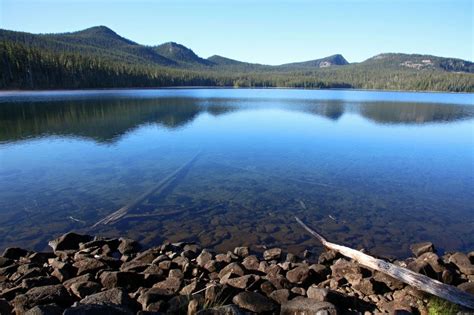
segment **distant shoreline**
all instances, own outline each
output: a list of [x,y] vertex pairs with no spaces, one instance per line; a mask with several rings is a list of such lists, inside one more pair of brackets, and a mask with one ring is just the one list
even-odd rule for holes
[[324,91],[350,91],[373,92],[389,92],[412,93],[427,93],[450,94],[462,94],[473,95],[474,92],[456,92],[450,91],[428,90],[402,90],[380,89],[340,88],[311,88],[289,87],[245,87],[223,86],[167,86],[165,87],[125,87],[103,88],[89,88],[67,89],[0,89],[0,98],[4,92],[5,93],[52,92],[84,91],[107,91],[140,90],[178,90],[193,89],[197,90],[212,89],[219,89],[226,90],[224,89],[245,90],[301,90]]

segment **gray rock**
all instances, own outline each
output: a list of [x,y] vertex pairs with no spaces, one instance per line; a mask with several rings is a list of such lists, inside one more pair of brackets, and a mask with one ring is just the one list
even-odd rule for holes
[[155,310],[161,308],[161,302],[170,297],[173,293],[168,290],[159,288],[151,288],[142,291],[137,300],[137,302],[141,304],[143,310],[149,310],[147,311]]
[[35,287],[50,285],[58,284],[58,279],[54,277],[48,276],[39,276],[41,277],[36,277],[24,279],[21,282],[21,286],[24,288],[29,289]]
[[244,258],[248,256],[249,256],[249,248],[247,247],[236,247],[233,253],[239,257]]
[[259,267],[260,263],[257,257],[253,255],[249,256],[248,256],[243,259],[242,264],[245,268],[246,269],[250,271],[259,271]]
[[[244,289],[248,287],[249,287],[250,284],[253,283],[253,275],[244,275],[244,276],[233,278],[228,279],[225,283],[220,282],[222,283],[220,284],[226,284],[232,287],[240,289]],[[223,279],[226,277],[222,278]]]
[[84,281],[80,282],[76,282],[70,286],[70,291],[76,296],[81,299],[85,298],[85,297],[96,293],[100,291],[101,287],[98,283],[90,281]]
[[429,264],[436,273],[440,273],[444,271],[446,269],[441,263],[441,259],[440,261],[439,256],[432,252],[428,252],[421,254],[416,260],[421,262],[422,261],[423,261]]
[[[133,261],[124,262],[120,268],[120,271],[129,272],[142,272],[147,269],[150,265],[150,263],[142,261],[141,261],[131,260]],[[165,268],[162,268],[161,267],[159,268],[164,269]]]
[[96,304],[105,305],[110,304],[123,306],[127,306],[131,304],[131,301],[126,291],[120,288],[115,288],[108,290],[104,291],[90,295],[80,300],[80,304]]
[[126,289],[129,291],[135,291],[139,287],[144,285],[144,278],[142,274],[130,272],[110,271],[105,271],[100,274],[100,279],[101,283],[104,288],[109,289],[116,287],[121,287]]
[[90,241],[94,238],[88,235],[80,235],[73,232],[70,232],[65,234],[54,240],[49,242],[48,245],[54,250],[52,251],[70,250],[74,250],[79,249],[80,242],[81,243],[85,243]]
[[313,299],[305,298],[298,298],[287,302],[281,305],[281,310],[280,314],[283,315],[321,315],[325,314],[332,315],[337,315],[337,311],[334,305],[328,302],[321,302]]
[[318,261],[319,264],[328,264],[335,260],[338,256],[339,256],[337,252],[333,250],[329,250],[320,254]]
[[273,248],[265,251],[264,250],[263,256],[265,260],[279,260],[281,256],[282,252],[283,251],[279,248]]
[[291,253],[288,253],[286,257],[286,261],[292,263],[296,263],[297,261],[297,256]]
[[294,294],[302,296],[305,296],[306,294],[306,290],[304,288],[300,287],[293,287],[292,289],[291,287],[291,292]]
[[217,254],[215,258],[217,262],[231,263],[232,259],[231,256],[230,256],[226,254]]
[[204,267],[208,262],[212,260],[212,255],[209,251],[205,250],[203,250],[196,259],[197,264],[201,267]]
[[211,304],[217,301],[222,291],[222,287],[218,285],[208,285],[205,291],[205,299],[206,303]]
[[[260,286],[260,290],[268,296],[269,295],[275,290],[277,289],[270,281],[263,281]],[[278,288],[278,289],[282,289],[282,287]]]
[[85,275],[78,276],[65,281],[66,282],[63,282],[64,287],[68,289],[75,283],[78,282],[89,281],[93,281],[95,280],[93,275],[89,274],[85,274]]
[[430,252],[434,252],[434,247],[432,243],[430,242],[422,242],[420,243],[412,244],[410,247],[410,249],[415,256],[416,257],[418,257],[425,253]]
[[304,282],[309,276],[309,269],[307,265],[301,265],[287,272],[286,277],[291,283],[300,284]]
[[195,315],[243,315],[250,314],[242,310],[238,307],[238,306],[230,304],[232,305],[217,306],[219,307],[210,308],[198,311]]
[[63,310],[62,308],[55,304],[48,304],[44,305],[39,305],[34,307],[27,311],[24,315],[59,315],[63,314]]
[[474,266],[471,262],[467,255],[464,255],[466,254],[459,252],[455,253],[449,257],[449,262],[452,263],[458,267],[458,268],[463,274],[468,275],[474,275]]
[[463,283],[458,285],[457,287],[462,290],[472,294],[474,295],[474,282],[465,282]]
[[326,301],[329,291],[327,288],[319,288],[315,285],[313,285],[308,288],[307,293],[308,298],[313,299],[319,301]]
[[235,263],[231,263],[224,267],[219,273],[219,278],[221,278],[228,273],[230,273],[234,274],[238,276],[243,276],[244,274],[244,272],[242,268],[239,264],[234,262]]
[[119,239],[120,243],[118,247],[118,251],[123,255],[126,255],[138,252],[139,251],[141,247],[138,242],[135,241],[127,238],[121,238]]
[[87,258],[77,261],[73,264],[73,267],[77,268],[77,275],[82,275],[88,273],[95,273],[98,271],[107,267],[107,265],[99,260],[94,258]]
[[128,309],[128,308],[116,305],[98,304],[92,304],[88,305],[77,305],[79,306],[69,308],[64,311],[63,315],[131,315],[135,314]]
[[393,290],[399,290],[403,288],[405,286],[404,283],[392,277],[381,272],[375,271],[373,278],[375,281],[383,283],[390,289]]
[[176,294],[179,290],[182,284],[182,279],[174,277],[169,277],[165,280],[157,283],[153,285],[153,288],[161,289],[161,290],[169,292],[169,293],[165,295],[169,295]]
[[245,291],[238,294],[232,299],[233,303],[244,309],[254,312],[258,313],[267,312],[273,311],[276,307],[274,302],[268,298],[258,293]]
[[270,298],[279,304],[282,304],[288,301],[290,293],[291,292],[287,289],[281,289],[273,291],[269,294],[269,298]]
[[36,287],[29,290],[24,294],[16,296],[13,301],[13,304],[17,313],[23,313],[37,305],[41,305],[55,303],[61,306],[67,306],[72,303],[72,299],[66,289],[63,285],[50,285],[48,286]]

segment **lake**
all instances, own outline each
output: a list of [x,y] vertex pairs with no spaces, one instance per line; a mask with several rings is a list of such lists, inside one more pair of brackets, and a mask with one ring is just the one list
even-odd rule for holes
[[[293,219],[297,215],[332,241],[380,255],[405,257],[411,243],[430,240],[441,250],[473,250],[474,244],[474,103],[472,94],[414,93],[337,90],[226,89],[160,89],[152,90],[64,91],[50,92],[0,92],[0,247],[17,246],[40,250],[46,249],[47,240],[70,230],[97,235],[131,237],[147,245],[160,244],[164,241],[199,241],[202,246],[217,250],[227,250],[236,246],[249,245],[255,250],[276,246],[296,252],[320,246]],[[109,224],[95,224],[126,204],[129,208],[124,215]]]

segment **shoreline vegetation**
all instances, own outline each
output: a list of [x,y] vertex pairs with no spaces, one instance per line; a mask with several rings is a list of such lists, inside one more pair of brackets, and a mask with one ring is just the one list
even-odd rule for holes
[[172,42],[154,46],[144,46],[122,37],[105,26],[98,26],[76,32],[53,34],[34,34],[0,29],[0,89],[31,89],[35,90],[50,89],[130,88],[183,87],[195,86],[206,87],[225,87],[330,89],[334,88],[380,90],[468,92],[474,92],[474,63],[465,60],[417,54],[383,53],[358,63],[349,63],[342,55],[338,54],[314,60],[277,65],[270,65],[249,63],[215,55],[205,59],[198,56],[190,49],[182,45]]
[[[19,248],[6,248],[0,259],[0,314],[221,314],[246,314],[250,313],[277,314],[307,314],[388,313],[453,314],[470,310],[422,292],[383,273],[366,267],[341,255],[332,249],[318,254],[306,250],[301,258],[291,253],[285,253],[279,248],[269,248],[260,253],[251,252],[248,247],[236,247],[231,252],[213,253],[194,243],[167,243],[143,250],[138,242],[125,238],[103,238],[69,232],[48,243],[54,252],[35,252]],[[391,261],[394,265],[403,267],[474,295],[474,250],[467,254],[459,252],[448,253],[438,256],[432,243],[425,242],[411,245],[413,257]]]
[[470,91],[455,92],[453,91],[427,90],[417,90],[383,89],[344,88],[315,88],[293,87],[276,86],[274,87],[246,87],[224,86],[158,86],[154,87],[121,87],[99,88],[61,88],[39,89],[0,89],[0,97],[4,93],[54,92],[83,91],[106,91],[149,90],[180,90],[193,89],[197,90],[204,89],[228,89],[269,90],[312,90],[316,91],[320,90],[345,91],[378,92],[384,92],[391,93],[389,92],[412,93],[432,93],[455,94],[473,94],[474,90]]

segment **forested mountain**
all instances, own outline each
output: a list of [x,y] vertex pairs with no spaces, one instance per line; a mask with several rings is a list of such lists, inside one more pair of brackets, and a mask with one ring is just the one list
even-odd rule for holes
[[452,58],[445,58],[427,55],[381,54],[360,63],[348,63],[344,57],[338,54],[324,58],[275,66],[242,62],[217,55],[204,59],[185,46],[172,42],[154,46],[144,46],[124,38],[105,26],[99,26],[76,32],[56,34],[34,34],[4,30],[0,30],[0,89],[94,88],[129,87],[194,86],[274,87],[329,88],[352,88],[375,89],[459,91],[474,92],[474,64],[468,61]]

